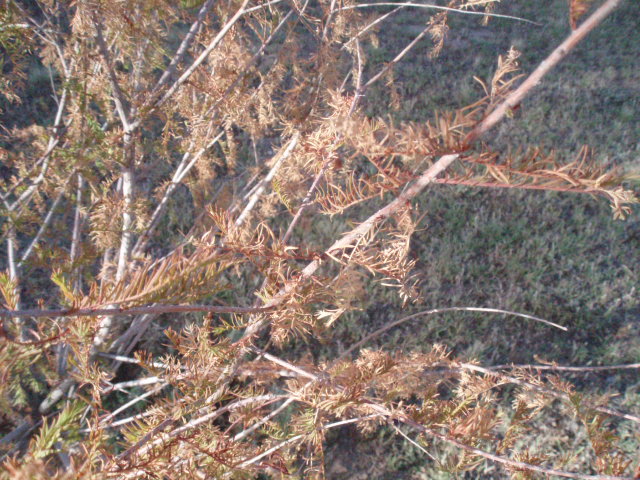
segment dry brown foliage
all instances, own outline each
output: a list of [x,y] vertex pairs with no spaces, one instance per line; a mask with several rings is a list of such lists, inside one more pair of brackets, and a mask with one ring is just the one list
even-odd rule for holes
[[[432,57],[445,48],[450,15],[480,14],[485,21],[495,14],[497,0],[453,0],[433,11],[425,29],[387,65],[369,64],[366,46],[375,42],[388,15],[353,1],[79,0],[72,2],[10,0],[2,3],[0,39],[21,47],[2,51],[12,66],[0,82],[7,101],[21,102],[22,64],[30,56],[50,67],[57,110],[47,129],[34,124],[2,130],[4,175],[0,185],[5,252],[0,284],[3,300],[0,354],[0,402],[4,436],[0,443],[4,478],[248,478],[260,475],[323,478],[325,432],[353,422],[365,432],[391,425],[426,452],[435,440],[455,447],[458,453],[439,463],[452,473],[471,470],[484,460],[500,463],[517,479],[536,473],[574,478],[624,478],[632,467],[605,426],[609,415],[640,424],[638,417],[606,407],[606,399],[584,399],[567,383],[524,367],[508,375],[461,362],[438,344],[427,353],[360,350],[326,363],[315,362],[310,355],[288,360],[279,354],[293,337],[331,338],[331,329],[344,313],[357,309],[369,276],[396,290],[403,303],[414,301],[417,280],[408,244],[423,215],[411,202],[430,183],[586,193],[608,199],[616,217],[624,218],[638,199],[618,172],[596,165],[587,146],[571,161],[533,145],[516,152],[498,152],[478,141],[533,88],[518,72],[518,52],[513,49],[497,59],[496,73],[477,102],[414,124],[367,117],[360,108],[364,91],[381,79],[393,90],[393,68],[422,37],[432,38]],[[550,453],[530,451],[518,442],[537,419],[551,409],[563,409],[582,421],[593,449],[591,472],[573,472]],[[531,75],[542,76],[620,2],[607,0],[578,27],[576,23],[589,2],[571,1],[572,37]],[[354,228],[336,232],[333,245],[313,245],[303,232],[323,215],[340,216]],[[154,348],[144,341],[160,320],[173,324]],[[497,398],[513,397],[512,417],[496,416]],[[124,365],[138,365],[135,379],[112,383]],[[378,204],[366,219],[351,216],[355,205]],[[132,401],[114,400],[111,392],[143,389]],[[200,312],[184,322],[183,312]]]

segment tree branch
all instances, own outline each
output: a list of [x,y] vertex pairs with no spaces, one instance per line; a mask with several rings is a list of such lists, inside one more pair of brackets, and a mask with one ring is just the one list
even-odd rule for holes
[[300,136],[300,132],[295,132],[284,151],[282,153],[274,165],[255,190],[249,201],[235,222],[235,226],[240,226],[256,204],[263,193],[267,186],[275,176],[278,171],[283,164],[290,156],[297,145]]
[[254,313],[262,313],[271,310],[273,307],[234,307],[203,305],[182,305],[168,304],[166,305],[158,304],[153,306],[103,308],[53,309],[49,310],[31,309],[18,310],[0,309],[0,317],[11,318],[22,317],[20,316],[37,318],[50,317],[91,317],[109,315],[130,315],[151,314],[174,313],[204,312],[220,314],[227,313],[239,314]]
[[[233,26],[246,12],[245,8],[250,0],[243,0],[243,2],[232,18],[228,21],[216,36],[190,66],[169,88],[162,97],[153,103],[150,107],[151,111],[163,105],[177,90],[195,71],[204,61],[208,56],[220,43]],[[132,123],[131,128],[134,129],[139,126],[141,119],[137,119]],[[144,107],[140,109],[144,112]]]
[[215,0],[207,0],[200,9],[195,20],[188,31],[166,69],[152,90],[152,96],[162,88],[171,78],[175,73],[178,65],[184,58],[193,41],[203,24],[205,18],[215,3]]
[[465,143],[470,144],[476,140],[499,122],[507,113],[520,104],[523,99],[529,94],[530,90],[538,84],[544,76],[573,50],[580,41],[618,7],[622,0],[607,0],[586,20],[563,41],[526,79],[517,89],[513,92],[467,135]]
[[[562,399],[568,402],[572,401],[567,393],[559,392],[527,382],[523,380],[500,373],[493,370],[472,364],[460,363],[459,368],[482,373],[491,376],[501,378],[510,383],[523,386],[530,389]],[[585,406],[601,413],[621,418],[640,424],[640,417],[638,416],[619,411],[613,408],[597,406],[585,401]]]
[[428,4],[405,2],[381,2],[377,3],[364,3],[342,7],[340,10],[347,10],[359,8],[366,8],[386,6],[405,7],[428,9],[444,11],[461,14],[488,17],[508,19],[540,26],[541,24],[537,22],[523,18],[514,16],[467,10],[458,9],[450,7]]
[[551,364],[550,365],[540,364],[526,364],[494,365],[486,368],[488,370],[524,369],[556,371],[579,373],[589,373],[615,370],[640,369],[640,363],[634,363],[632,364],[623,364],[599,366],[567,366]]
[[197,162],[207,150],[217,143],[224,134],[224,132],[220,132],[206,147],[202,148],[190,157],[190,152],[185,153],[181,161],[175,171],[170,184],[164,194],[161,200],[154,211],[149,222],[149,225],[145,231],[138,239],[132,250],[132,256],[135,257],[143,253],[153,233],[159,224],[165,211],[171,195]]
[[125,97],[120,87],[112,64],[110,55],[102,33],[103,29],[101,21],[95,15],[92,19],[96,32],[96,38],[100,52],[104,62],[112,89],[114,103],[125,132],[131,132],[132,128],[129,122],[129,119],[125,104]]
[[602,475],[589,475],[554,469],[523,462],[512,460],[465,444],[459,441],[454,438],[423,426],[405,417],[399,420],[415,429],[452,445],[465,451],[503,465],[517,471],[527,471],[568,478],[584,480],[633,480],[629,477]]
[[25,251],[17,265],[19,270],[29,258],[42,237],[43,234],[50,224],[53,218],[53,214],[58,206],[64,195],[64,188],[58,194],[54,200],[45,217],[41,223],[38,231]]
[[491,308],[471,307],[447,307],[445,308],[433,309],[420,312],[401,318],[382,327],[367,335],[342,353],[337,359],[332,362],[332,366],[337,364],[351,353],[372,339],[391,329],[408,321],[416,319],[425,316],[444,313],[461,311],[476,312],[492,313],[509,315],[535,321],[565,331],[569,330],[565,327],[541,318],[530,315],[517,312]]

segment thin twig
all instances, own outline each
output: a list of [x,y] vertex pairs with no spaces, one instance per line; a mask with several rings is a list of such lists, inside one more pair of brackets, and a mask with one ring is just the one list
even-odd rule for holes
[[517,106],[542,79],[548,72],[570,53],[581,40],[607,17],[620,4],[621,0],[607,0],[575,30],[546,58],[539,65],[523,82],[517,89],[513,92],[467,135],[464,142],[468,144],[476,140],[496,124],[510,111]]
[[249,214],[258,201],[273,178],[284,163],[291,155],[298,144],[298,140],[300,139],[300,132],[295,132],[289,141],[285,149],[267,175],[264,177],[247,203],[247,205],[235,221],[235,225],[238,226],[242,225]]
[[215,3],[215,0],[207,0],[202,6],[198,12],[196,19],[192,24],[189,30],[185,36],[169,64],[152,90],[152,95],[161,89],[164,85],[170,81],[172,76],[176,73],[177,67],[184,58],[197,34],[200,30],[204,22],[205,18]]
[[57,309],[46,310],[34,309],[14,310],[0,309],[0,317],[14,318],[22,316],[38,318],[47,317],[91,317],[107,315],[138,315],[151,313],[155,314],[170,313],[206,312],[219,314],[228,313],[240,314],[253,313],[262,313],[270,310],[274,307],[235,307],[223,306],[201,305],[196,304],[190,305],[162,304],[151,305],[153,306],[101,308]]
[[166,209],[171,195],[197,162],[207,150],[217,143],[224,134],[222,131],[208,144],[191,156],[189,152],[185,153],[181,161],[175,171],[170,184],[166,190],[161,200],[154,211],[149,221],[148,227],[138,239],[132,250],[132,256],[135,258],[143,253],[152,235],[159,224]]
[[[566,393],[557,391],[534,384],[525,381],[493,370],[476,365],[464,363],[459,363],[459,368],[477,372],[505,380],[510,383],[514,384],[562,399],[568,402],[571,401],[570,395]],[[588,402],[583,402],[583,405],[594,410],[608,415],[626,419],[636,423],[640,424],[640,417],[616,410],[616,409],[594,405]]]
[[[147,435],[133,446],[128,449],[117,457],[118,460],[125,460],[135,453],[139,457],[143,456],[151,450],[176,437],[188,431],[201,425],[212,421],[227,412],[255,403],[271,401],[275,399],[286,398],[284,395],[266,394],[237,400],[204,415],[193,419],[181,426],[153,441],[149,442],[154,435]],[[158,426],[165,427],[173,421],[169,419]]]
[[[280,449],[305,437],[303,434],[300,434],[285,440],[257,455],[240,463],[236,468],[245,468],[250,465],[255,463],[265,457]],[[371,414],[371,415],[343,420],[326,424],[321,427],[323,430],[327,430],[349,424],[361,422],[365,420],[381,417],[377,414]]]
[[[137,359],[133,358],[122,355],[118,355],[102,352],[96,354],[100,357],[106,358],[120,362],[125,363],[137,364],[138,366],[141,362]],[[159,362],[152,362],[149,364],[155,368],[169,368],[166,364]]]
[[317,381],[320,377],[319,376],[309,372],[275,356],[255,347],[253,347],[250,349],[257,353],[262,357],[297,374],[299,376],[305,377],[313,381]]
[[[153,389],[146,392],[136,397],[122,405],[104,417],[100,421],[100,425],[103,429],[108,426],[113,418],[120,413],[148,397],[154,395],[164,389],[168,384],[167,382],[163,382]],[[91,431],[91,429],[85,429],[82,433],[87,433]]]
[[[222,102],[228,99],[230,95],[234,92],[237,86],[245,77],[251,67],[256,64],[257,60],[261,58],[268,45],[272,42],[278,32],[286,23],[294,12],[296,10],[290,10],[281,20],[276,27],[272,30],[270,34],[262,43],[260,47],[252,57],[245,63],[234,81],[229,85],[225,91],[209,110],[213,111],[206,116],[211,116]],[[309,0],[307,0],[300,12],[298,12],[298,16],[302,15],[307,6]],[[252,9],[249,9],[244,12],[247,13]]]
[[53,215],[64,195],[64,188],[58,194],[54,200],[45,217],[41,223],[38,231],[25,251],[17,265],[19,270],[29,258],[38,244],[43,234],[53,220]]
[[271,169],[261,182],[254,192],[244,209],[235,221],[235,226],[240,226],[245,220],[264,192],[266,188],[275,176],[279,169],[290,156],[297,145],[300,136],[300,132],[295,132],[287,146]]
[[343,44],[342,49],[346,48],[349,44],[356,40],[362,35],[379,23],[383,21],[390,16],[405,8],[405,6],[401,5],[395,9],[377,18],[366,26],[355,35],[349,40]]
[[[167,90],[160,99],[153,104],[150,110],[158,108],[164,104],[168,99],[172,97],[177,90],[195,71],[206,59],[211,52],[219,45],[229,31],[235,24],[246,12],[245,8],[250,0],[243,0],[240,7],[229,21],[226,23],[215,37],[204,50],[185,71]],[[141,119],[139,118],[132,123],[131,128],[134,129],[140,125]]]
[[114,101],[118,115],[123,127],[124,131],[128,132],[132,131],[129,118],[126,109],[126,103],[124,94],[121,89],[114,70],[110,54],[103,35],[103,26],[97,15],[93,15],[95,16],[92,18],[96,32],[96,38],[101,55],[103,59],[112,90],[112,97]]
[[[113,421],[103,427],[103,428],[107,428],[114,429],[123,425],[138,421],[138,420],[152,416],[157,413],[152,410],[148,410],[141,413],[115,421]],[[87,428],[80,430],[80,433],[89,433],[93,431],[91,428]]]
[[285,409],[292,403],[297,400],[294,398],[288,398],[282,405],[274,410],[254,424],[250,427],[240,432],[233,437],[234,442],[241,440],[260,427],[276,416]]
[[578,373],[589,373],[606,371],[632,369],[640,369],[640,363],[636,363],[632,364],[625,364],[601,366],[566,366],[551,364],[553,365],[527,364],[496,365],[486,368],[490,370],[521,369],[543,370],[556,371],[562,371]]
[[486,459],[506,466],[513,470],[520,471],[527,471],[568,478],[587,480],[632,480],[628,477],[603,475],[589,475],[560,470],[555,469],[513,460],[467,445],[449,436],[423,426],[407,418],[400,418],[399,420],[421,432],[455,446],[467,452],[477,455]]
[[125,381],[109,385],[107,388],[103,389],[101,393],[106,394],[115,391],[123,391],[128,388],[143,387],[141,386],[154,385],[165,381],[161,378],[156,376],[147,377],[141,378],[135,380]]
[[421,451],[426,455],[433,461],[440,465],[438,459],[431,454],[423,447],[406,434],[398,427],[391,422],[388,424],[400,435],[410,443]]
[[493,308],[471,307],[447,307],[445,308],[433,309],[420,312],[401,318],[386,325],[367,335],[341,354],[331,365],[335,365],[341,361],[354,351],[372,339],[393,328],[405,322],[429,315],[460,311],[475,312],[481,312],[503,314],[523,318],[544,324],[565,331],[569,330],[565,327],[560,325],[538,317],[522,313]]
[[27,203],[38,187],[47,177],[47,173],[50,165],[51,155],[60,142],[63,133],[61,128],[62,118],[66,105],[68,95],[66,87],[62,92],[53,125],[53,134],[49,139],[47,148],[35,163],[41,163],[41,167],[39,175],[33,181],[8,208],[10,212],[15,211]]
[[324,175],[329,167],[330,162],[326,161],[323,166],[314,179],[301,204],[289,225],[288,229],[282,239],[282,243],[286,245],[289,241],[295,227],[301,218],[304,211],[307,208],[312,204],[312,199],[313,195]]
[[378,80],[391,69],[414,47],[428,32],[431,26],[427,26],[399,53],[389,62],[385,64],[383,68],[368,81],[364,85],[361,90],[363,91],[365,90]]
[[[28,169],[24,173],[20,178],[13,182],[6,192],[0,194],[0,199],[6,202],[9,196],[23,184],[35,170],[39,167],[46,158],[46,156],[40,156],[36,161],[32,162]],[[10,210],[11,205],[6,204],[7,210]]]
[[454,8],[430,4],[423,4],[407,2],[381,2],[379,3],[364,3],[342,7],[340,10],[349,10],[359,8],[365,8],[387,6],[397,6],[427,9],[438,10],[469,15],[473,15],[487,17],[500,18],[518,21],[531,24],[538,26],[542,25],[537,22],[523,18],[514,16],[467,10],[463,10]]

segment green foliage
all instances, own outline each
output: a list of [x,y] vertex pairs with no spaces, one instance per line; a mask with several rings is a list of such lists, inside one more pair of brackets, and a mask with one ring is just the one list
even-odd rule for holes
[[45,419],[37,434],[32,441],[30,447],[30,453],[36,459],[44,459],[57,451],[64,450],[64,444],[68,445],[81,439],[79,432],[80,426],[78,420],[87,407],[82,401],[69,402],[52,420]]

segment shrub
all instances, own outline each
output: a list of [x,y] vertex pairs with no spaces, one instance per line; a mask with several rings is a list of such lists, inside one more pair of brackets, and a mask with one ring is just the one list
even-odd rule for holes
[[[367,342],[407,321],[451,311],[507,314],[554,329],[566,327],[535,316],[492,308],[452,307],[426,310],[397,319],[346,346],[334,328],[360,308],[372,280],[396,292],[403,305],[412,305],[419,295],[410,241],[424,215],[412,202],[430,184],[554,191],[599,196],[610,202],[615,218],[624,219],[637,199],[621,170],[598,165],[587,146],[570,162],[534,144],[508,153],[481,141],[499,121],[515,115],[533,87],[621,2],[608,0],[588,15],[590,1],[570,1],[570,35],[529,76],[519,75],[518,52],[513,48],[499,56],[491,82],[477,81],[484,93],[468,105],[413,123],[365,114],[371,88],[385,89],[389,109],[410,102],[395,85],[394,69],[423,38],[431,38],[434,59],[445,46],[450,16],[477,15],[486,23],[498,16],[513,22],[531,21],[497,13],[495,0],[452,0],[447,6],[398,4],[381,15],[375,5],[351,2],[147,1],[115,2],[80,0],[73,2],[5,2],[0,32],[3,49],[3,107],[8,120],[3,133],[3,237],[7,252],[0,284],[4,300],[1,397],[5,436],[2,441],[4,475],[13,478],[229,478],[269,476],[325,477],[327,434],[350,423],[366,434],[390,428],[447,473],[474,470],[485,461],[497,463],[518,479],[540,474],[574,478],[623,478],[632,466],[609,419],[638,423],[640,418],[580,392],[558,376],[541,374],[564,368],[553,365],[494,368],[457,358],[441,344],[417,352],[367,348]],[[578,461],[569,438],[562,451],[541,451],[528,445],[538,423],[559,413],[579,420],[592,451]],[[389,63],[376,60],[378,36],[397,11],[412,7],[432,10],[428,22]],[[54,96],[27,95],[25,72],[30,62],[41,86],[46,71]],[[329,358],[319,357],[315,342],[342,342],[342,351]],[[438,459],[430,453],[434,444],[453,447]],[[43,107],[37,117],[27,114],[36,105]],[[510,399],[510,410],[497,400]]]

